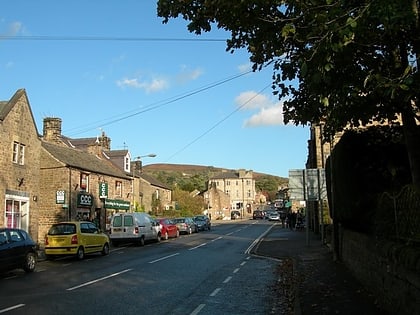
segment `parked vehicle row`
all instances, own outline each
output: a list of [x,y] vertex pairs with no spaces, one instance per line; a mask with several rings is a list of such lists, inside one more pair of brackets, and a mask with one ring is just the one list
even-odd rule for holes
[[[59,256],[74,256],[80,260],[84,258],[86,254],[97,253],[108,255],[110,251],[110,244],[117,246],[123,243],[134,243],[141,246],[150,241],[159,242],[163,239],[175,238],[179,237],[180,233],[189,234],[211,229],[210,219],[204,215],[192,217],[170,219],[165,217],[156,219],[145,213],[122,213],[113,214],[110,223],[109,235],[104,233],[91,221],[71,221],[52,224],[45,237],[45,253],[47,260]],[[26,231],[20,229],[0,228],[0,272],[21,268],[30,273],[35,269],[37,262],[37,245]]]

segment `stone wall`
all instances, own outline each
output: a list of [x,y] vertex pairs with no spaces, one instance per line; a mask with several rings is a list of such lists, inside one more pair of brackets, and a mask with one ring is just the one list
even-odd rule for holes
[[343,229],[340,232],[340,247],[342,260],[361,283],[378,298],[378,302],[383,308],[388,310],[392,313],[405,314],[418,314],[420,307],[420,248],[387,241],[378,241],[364,234],[349,230]]

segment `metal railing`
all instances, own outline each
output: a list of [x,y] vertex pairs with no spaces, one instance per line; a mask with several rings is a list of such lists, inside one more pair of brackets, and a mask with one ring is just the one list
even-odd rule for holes
[[408,241],[420,242],[420,194],[413,186],[409,185],[403,187],[399,192],[391,193],[386,192],[380,196],[378,204],[378,209],[376,213],[376,220],[375,233],[377,237],[387,239],[396,239]]

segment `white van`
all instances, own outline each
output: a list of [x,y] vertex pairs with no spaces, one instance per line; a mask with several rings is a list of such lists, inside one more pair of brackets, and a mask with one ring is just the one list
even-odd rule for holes
[[127,242],[133,242],[143,246],[146,241],[154,241],[161,242],[161,232],[159,223],[146,213],[132,212],[134,213],[117,213],[112,216],[110,222],[110,232],[109,236],[111,241],[114,246],[118,246],[120,243]]

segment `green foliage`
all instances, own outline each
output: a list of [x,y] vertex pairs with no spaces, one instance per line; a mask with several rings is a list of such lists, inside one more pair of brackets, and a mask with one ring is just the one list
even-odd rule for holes
[[[144,169],[144,172],[154,177],[172,189],[179,189],[190,192],[196,190],[202,192],[207,190],[207,183],[210,178],[221,172],[222,169],[218,169],[211,167],[205,167],[197,168],[197,170],[192,170],[191,166],[183,168],[179,165],[173,167],[174,170],[154,170],[150,170],[150,166]],[[256,181],[256,191],[265,193],[268,196],[270,200],[274,200],[280,186],[286,186],[288,182],[288,178],[283,178],[266,174],[253,173]],[[168,164],[168,169],[172,168]]]
[[[373,122],[383,123],[386,119],[395,119],[397,113],[402,113],[404,128],[412,130],[419,107],[410,101],[419,99],[420,83],[420,73],[417,68],[417,61],[420,55],[419,2],[411,0],[348,0],[292,0],[230,1],[206,0],[184,1],[159,0],[157,12],[166,24],[170,19],[181,17],[189,22],[187,27],[189,31],[198,34],[210,31],[214,27],[231,32],[231,38],[227,40],[227,51],[233,52],[238,49],[247,48],[254,70],[259,70],[268,65],[273,65],[273,92],[283,100],[284,122],[304,125],[323,121],[325,137],[332,136],[347,126],[364,126]],[[420,186],[420,150],[414,139],[419,137],[418,133],[406,139],[406,149],[410,156],[414,182]]]
[[179,216],[188,216],[201,215],[206,205],[202,196],[196,196],[192,195],[187,191],[182,190],[178,188],[173,191],[173,200],[178,204],[179,210]]

